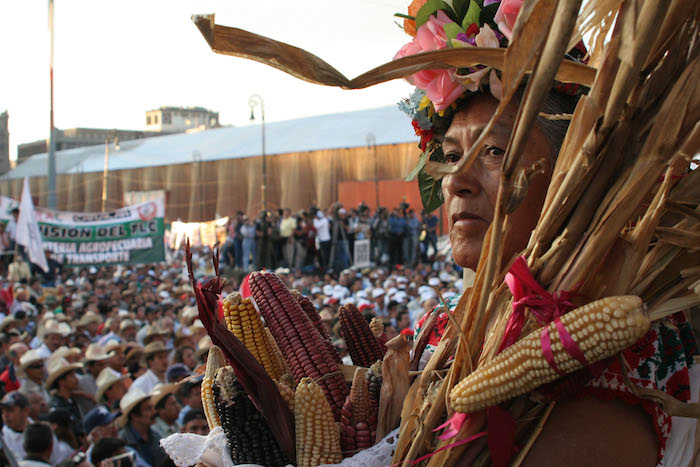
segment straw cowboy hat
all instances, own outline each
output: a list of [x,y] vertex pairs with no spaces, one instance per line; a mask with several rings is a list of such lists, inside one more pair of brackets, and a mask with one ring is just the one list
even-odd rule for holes
[[20,358],[20,363],[19,370],[23,372],[30,365],[39,361],[44,361],[44,359],[36,349],[34,349],[24,353]]
[[128,391],[122,398],[119,404],[120,409],[122,413],[121,417],[119,419],[119,424],[122,428],[127,425],[130,412],[140,403],[152,396],[150,396],[140,389],[135,388]]
[[6,316],[0,323],[0,332],[5,332],[6,329],[11,326],[16,326],[20,323],[19,322],[18,320],[10,316]]
[[53,385],[57,379],[71,371],[73,371],[82,367],[82,365],[78,364],[71,364],[64,358],[57,358],[53,359],[50,359],[48,363],[48,376],[45,384],[46,388],[50,389]]
[[78,322],[78,326],[82,326],[80,327],[86,326],[92,323],[98,323],[102,320],[98,314],[92,311],[87,311],[87,312],[83,314],[83,315]]
[[149,344],[154,337],[161,336],[165,336],[169,335],[169,332],[160,328],[157,324],[158,323],[154,323],[149,326],[148,330],[144,339],[144,344]]
[[97,344],[93,343],[87,346],[84,359],[85,362],[100,361],[106,360],[114,356],[116,352],[112,351],[106,354],[105,348]]
[[105,391],[109,389],[112,385],[120,381],[127,379],[129,375],[122,375],[118,372],[108,367],[102,370],[96,379],[97,389],[95,397],[98,402],[102,402],[102,398]]
[[165,383],[167,384],[158,383],[153,389],[151,393],[151,401],[154,407],[160,402],[167,396],[174,393],[177,388],[177,383]]
[[151,355],[161,352],[168,352],[168,350],[162,342],[151,342],[144,348],[143,353],[142,359],[145,360]]
[[213,344],[211,338],[207,335],[199,340],[197,344],[197,348],[195,352],[195,358],[199,360],[203,355],[207,354],[209,350]]
[[60,323],[54,319],[47,319],[44,323],[40,328],[37,334],[42,338],[52,334],[58,334],[64,336],[64,337],[70,335],[72,331],[71,330],[70,326],[65,323]]

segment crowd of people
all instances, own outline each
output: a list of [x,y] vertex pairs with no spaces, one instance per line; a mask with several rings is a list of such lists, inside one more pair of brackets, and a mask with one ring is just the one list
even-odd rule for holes
[[[61,465],[65,466],[108,465],[173,466],[158,441],[176,432],[209,433],[200,398],[201,377],[195,370],[206,361],[211,340],[200,322],[182,251],[172,251],[166,263],[114,267],[64,268],[50,284],[39,274],[13,282],[4,277],[0,296],[0,405],[5,456],[11,455],[21,465]],[[354,303],[368,318],[381,317],[389,339],[401,332],[410,337],[419,318],[438,303],[438,293],[446,300],[462,291],[461,273],[439,253],[426,262],[417,260],[415,266],[382,266],[346,269],[336,272],[324,262],[324,246],[321,240],[320,257],[302,267],[287,267],[297,256],[296,241],[291,255],[287,243],[280,242],[281,257],[277,258],[271,251],[254,257],[256,267],[273,258],[283,262],[274,270],[288,285],[309,297],[318,309],[343,359],[351,363],[339,332],[338,311],[343,304]],[[232,255],[232,261],[223,273],[227,281],[222,296],[238,289],[252,263],[238,268],[240,257],[224,249],[219,256]],[[212,250],[204,246],[193,249],[193,264],[197,281],[213,275]],[[291,224],[289,213],[284,211],[279,223],[282,233],[296,232],[304,221]],[[383,249],[398,250],[389,236]],[[330,222],[320,210],[312,217]],[[130,459],[124,464],[115,463],[115,459]],[[360,218],[368,219],[366,211],[360,210]],[[240,216],[244,227],[252,222]],[[356,240],[363,232],[354,230]]]
[[316,268],[340,272],[353,264],[355,240],[371,240],[370,258],[374,263],[387,266],[403,265],[410,268],[436,255],[438,250],[437,241],[440,220],[436,214],[421,211],[420,216],[405,201],[392,209],[379,206],[374,213],[363,203],[356,208],[348,209],[337,203],[325,210],[312,206],[293,215],[290,209],[262,210],[255,218],[246,216],[240,211],[229,221],[223,259],[227,264],[247,270],[283,267],[296,270],[310,271]]

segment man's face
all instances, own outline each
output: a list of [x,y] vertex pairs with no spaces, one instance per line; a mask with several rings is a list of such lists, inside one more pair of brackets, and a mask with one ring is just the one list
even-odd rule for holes
[[164,420],[169,421],[176,420],[179,414],[181,406],[177,401],[174,395],[170,395],[166,396],[166,400],[162,407],[158,412],[160,417]]
[[119,401],[126,393],[126,388],[123,380],[120,380],[111,385],[104,393],[105,397],[110,403],[114,401]]
[[133,421],[146,425],[150,425],[155,422],[156,412],[150,400],[151,399],[146,399],[140,403],[140,410],[138,416],[134,411],[132,418]]
[[89,335],[95,336],[97,333],[99,327],[99,323],[97,322],[92,322],[87,325],[87,331],[91,334]]
[[48,348],[52,352],[56,350],[61,346],[63,339],[61,335],[56,333],[52,333],[45,336],[44,341]]
[[91,432],[93,444],[103,438],[118,438],[118,426],[116,420],[113,421],[104,425],[97,427]]
[[190,421],[184,425],[182,431],[185,433],[193,433],[201,435],[208,435],[209,431],[207,423],[205,419],[198,418]]
[[169,364],[167,352],[164,351],[154,354],[149,363],[149,367],[154,373],[159,374],[163,374],[167,369]]
[[25,373],[28,379],[36,383],[41,384],[45,376],[44,365],[43,361],[36,361],[25,367]]
[[15,431],[19,432],[23,432],[26,426],[29,412],[29,408],[11,407],[6,407],[2,409],[2,415],[3,423]]
[[35,420],[39,420],[42,415],[46,415],[48,412],[48,406],[47,402],[41,394],[37,393],[32,393],[28,395],[29,405],[30,403],[28,416]]
[[106,361],[104,360],[100,360],[102,361],[94,361],[90,363],[90,373],[96,378],[100,373],[106,366]]
[[67,375],[65,375],[62,379],[59,385],[63,385],[64,388],[69,391],[75,391],[78,387],[79,381],[75,372],[75,371],[71,370]]

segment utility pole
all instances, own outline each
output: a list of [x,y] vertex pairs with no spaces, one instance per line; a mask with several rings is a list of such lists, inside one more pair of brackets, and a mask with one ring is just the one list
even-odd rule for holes
[[257,94],[255,94],[249,97],[249,104],[251,111],[250,119],[251,121],[255,120],[254,109],[256,106],[260,106],[261,111],[262,133],[262,205],[263,210],[267,211],[267,166],[266,161],[265,138],[265,114],[263,98]]
[[56,186],[56,165],[55,156],[56,148],[54,118],[54,94],[53,90],[54,66],[54,0],[49,0],[48,6],[50,41],[50,128],[48,146],[48,207],[51,209],[57,209]]

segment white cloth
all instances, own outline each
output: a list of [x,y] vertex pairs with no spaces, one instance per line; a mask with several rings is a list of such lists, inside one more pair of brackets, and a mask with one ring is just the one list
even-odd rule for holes
[[[698,419],[673,416],[672,419],[672,428],[667,443],[664,457],[657,467],[683,467],[691,465],[694,452],[696,431],[698,423]],[[691,397],[689,403],[697,403],[700,397],[700,365],[696,364],[689,369],[690,391]]]
[[314,226],[317,232],[317,237],[320,242],[331,241],[330,230],[330,225],[329,221],[327,217],[323,216],[324,217],[318,217],[313,219]]
[[145,373],[137,378],[131,385],[130,390],[136,388],[140,389],[146,394],[150,394],[155,386],[160,383],[164,385],[165,381],[160,380],[149,368]]

